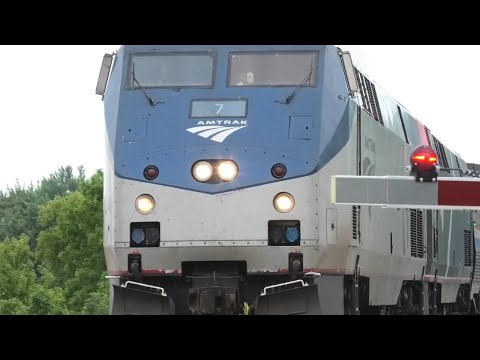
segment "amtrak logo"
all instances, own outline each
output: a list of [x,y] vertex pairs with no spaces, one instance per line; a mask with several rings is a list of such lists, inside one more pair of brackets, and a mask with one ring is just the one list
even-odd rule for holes
[[[230,135],[239,130],[248,126],[247,121],[227,121],[229,120],[222,121],[199,121],[197,125],[203,125],[185,129],[189,132],[211,140],[216,142],[221,143]],[[244,125],[242,126],[223,126],[219,124],[228,125]],[[210,124],[214,124],[216,123],[220,125],[207,125]]]

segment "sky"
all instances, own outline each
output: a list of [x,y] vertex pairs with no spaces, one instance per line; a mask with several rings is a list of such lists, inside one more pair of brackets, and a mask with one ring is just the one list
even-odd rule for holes
[[[0,152],[0,190],[12,187],[18,182],[21,186],[36,185],[38,181],[64,166],[70,165],[75,169],[79,166],[84,166],[87,176],[91,176],[96,170],[104,168],[104,136],[103,103],[95,91],[102,58],[105,53],[112,53],[118,49],[119,45],[92,45],[52,46],[0,45],[0,74],[3,84],[0,90],[0,120],[1,125]],[[480,164],[480,117],[477,111],[477,87],[480,83],[480,46],[412,45],[339,45],[342,50],[350,51],[354,64],[428,127],[437,138],[467,161]]]

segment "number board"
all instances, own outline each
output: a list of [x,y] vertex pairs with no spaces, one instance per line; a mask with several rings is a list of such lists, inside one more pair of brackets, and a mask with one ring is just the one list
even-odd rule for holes
[[240,99],[238,100],[192,100],[190,112],[190,117],[195,118],[208,118],[223,117],[221,118],[230,117],[241,118],[246,117],[247,113],[247,99]]

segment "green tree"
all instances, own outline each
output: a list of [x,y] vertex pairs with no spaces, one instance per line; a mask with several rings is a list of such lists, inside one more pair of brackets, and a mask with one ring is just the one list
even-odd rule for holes
[[109,284],[105,278],[106,272],[103,272],[99,278],[96,291],[89,294],[84,303],[82,310],[82,314],[99,315],[104,315],[108,314],[109,308]]
[[71,166],[61,167],[47,178],[43,178],[41,182],[35,188],[32,184],[26,188],[21,186],[18,181],[14,188],[7,188],[6,192],[0,192],[0,241],[9,238],[18,238],[21,234],[26,234],[30,240],[30,244],[33,249],[36,245],[36,240],[39,234],[40,229],[37,219],[39,207],[57,196],[64,196],[69,193],[76,191],[85,180],[85,173],[83,167],[78,167],[78,177],[74,174]]
[[68,314],[65,298],[63,292],[62,288],[48,288],[40,284],[34,284],[30,290],[29,300],[29,310],[30,314],[39,315],[55,315]]
[[29,309],[27,305],[26,305],[20,300],[16,298],[11,298],[4,300],[0,300],[0,314],[3,315],[24,315],[29,314]]
[[23,234],[27,235],[29,239],[35,239],[39,231],[36,219],[38,211],[39,197],[32,185],[27,188],[22,187],[17,183],[14,188],[7,188],[7,192],[0,192],[0,241],[9,238],[17,238]]
[[23,235],[18,239],[9,239],[0,243],[0,281],[0,314],[63,314],[67,313],[67,309],[65,300],[62,289],[52,287],[51,274],[45,269],[41,268],[39,277],[35,274],[34,255],[29,246],[27,237]]
[[79,187],[85,180],[85,172],[83,167],[81,166],[77,168],[78,172],[78,176],[75,175],[71,166],[64,167],[62,166],[47,178],[44,177],[41,181],[38,187],[39,196],[43,198],[44,202],[54,199],[57,196],[64,196],[71,192],[77,191]]
[[[40,208],[39,221],[44,230],[41,231],[38,239],[37,258],[54,276],[56,285],[64,289],[66,300],[70,311],[77,313],[87,310],[101,311],[108,303],[108,298],[101,295],[105,291],[103,283],[100,279],[106,268],[102,244],[103,232],[103,175],[102,171],[97,171],[90,179],[80,184],[80,191],[72,192],[63,197],[57,197]],[[94,309],[91,305],[93,300],[100,301]]]
[[25,303],[22,299],[27,299],[29,294],[29,290],[35,281],[34,262],[34,255],[28,244],[28,239],[25,235],[17,239],[10,239],[0,242],[0,299],[18,299]]
[[106,314],[108,310],[108,282],[104,279],[106,269],[102,244],[103,232],[103,173],[99,170],[90,179],[85,180],[83,168],[79,168],[79,175],[75,177],[71,167],[61,168],[48,178],[44,178],[37,188],[16,186],[0,194],[0,314]]
[[38,275],[37,282],[31,289],[29,299],[30,309],[30,313],[38,315],[63,314],[68,314],[67,306],[63,289],[55,285],[56,283],[54,276],[48,269],[41,265],[37,265],[36,271]]

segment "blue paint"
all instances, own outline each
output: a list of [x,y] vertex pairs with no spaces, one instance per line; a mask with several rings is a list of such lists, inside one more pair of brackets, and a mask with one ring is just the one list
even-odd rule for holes
[[312,137],[312,127],[313,121],[311,116],[291,116],[289,124],[289,140],[310,140]]
[[[212,194],[305,176],[317,171],[342,149],[348,140],[353,113],[349,104],[343,70],[335,47],[315,46],[201,46],[169,46],[127,46],[120,49],[117,54],[105,97],[105,108],[108,144],[114,156],[114,169],[117,176],[128,179],[142,181]],[[227,87],[228,53],[235,51],[279,51],[284,50],[318,50],[317,87],[301,87],[288,106],[275,101],[283,101],[296,87]],[[136,51],[153,52],[212,51],[215,55],[214,88],[187,88],[181,89],[149,88],[145,90],[151,99],[164,102],[152,107],[141,90],[127,90],[129,54]],[[226,118],[194,119],[190,117],[191,101],[197,99],[248,99],[247,118]],[[191,175],[191,165],[201,159],[233,159],[239,166],[239,175],[233,182],[214,185],[199,183]],[[201,136],[186,130],[199,126],[235,126],[227,124],[211,123],[218,120],[237,121],[240,127],[246,121],[247,126],[231,134],[221,144]],[[283,179],[276,179],[270,174],[271,167],[277,163],[284,163],[288,169],[288,173]],[[153,181],[148,181],[143,176],[144,168],[153,164],[159,168],[161,174]]]

